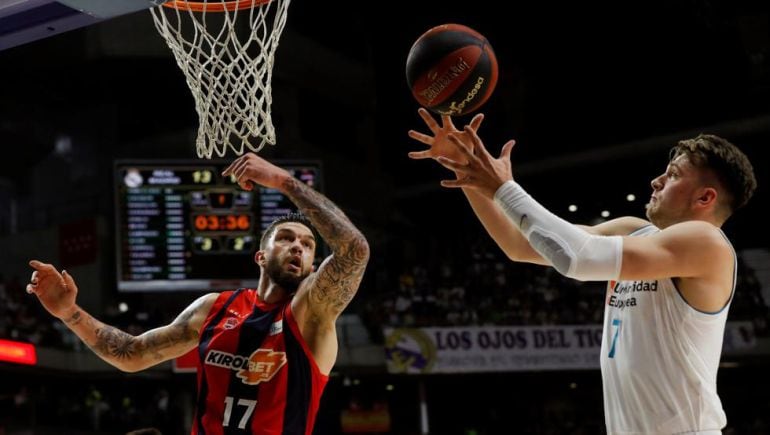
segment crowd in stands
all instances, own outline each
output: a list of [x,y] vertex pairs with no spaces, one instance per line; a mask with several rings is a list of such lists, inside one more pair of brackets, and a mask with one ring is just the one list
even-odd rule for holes
[[178,387],[177,383],[134,376],[130,377],[92,378],[85,382],[79,379],[48,373],[38,373],[34,378],[17,376],[0,384],[0,433],[33,433],[27,431],[33,428],[35,434],[81,434],[122,434],[142,428],[153,427],[166,434],[181,433],[178,422],[184,420],[179,404],[184,400],[192,400],[187,388]]
[[7,279],[0,273],[0,339],[7,339],[27,342],[46,347],[58,347],[73,348],[75,344],[71,334],[61,322],[54,322],[34,297],[26,293],[25,288],[26,282],[22,282],[17,272]]

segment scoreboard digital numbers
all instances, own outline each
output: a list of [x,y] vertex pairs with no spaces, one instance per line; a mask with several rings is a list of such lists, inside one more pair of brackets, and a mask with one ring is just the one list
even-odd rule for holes
[[[115,167],[118,291],[140,291],[211,290],[258,286],[259,269],[254,260],[262,232],[275,218],[296,210],[294,204],[277,190],[259,187],[250,191],[243,191],[232,178],[220,176],[230,162],[201,161],[117,161]],[[300,180],[320,191],[320,163],[276,162]],[[323,259],[323,249],[319,246],[316,259]]]

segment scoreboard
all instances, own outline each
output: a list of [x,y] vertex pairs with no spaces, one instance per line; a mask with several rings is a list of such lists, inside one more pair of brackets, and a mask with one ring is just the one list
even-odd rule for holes
[[[292,202],[277,190],[259,187],[249,191],[243,191],[231,177],[222,177],[221,172],[232,162],[226,161],[117,161],[115,167],[115,206],[118,290],[147,292],[184,290],[201,291],[258,286],[259,269],[254,260],[262,232],[275,218],[297,210]],[[318,162],[275,162],[300,180],[321,192],[321,168]],[[323,258],[324,247],[320,245],[316,256],[319,261]]]

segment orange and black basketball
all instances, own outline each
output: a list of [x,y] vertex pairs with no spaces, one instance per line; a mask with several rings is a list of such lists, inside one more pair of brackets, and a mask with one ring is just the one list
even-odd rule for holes
[[485,37],[471,28],[457,24],[444,24],[430,29],[419,37],[412,46],[407,59],[406,70],[407,81],[413,95],[421,105],[435,113],[458,116],[470,113],[477,109],[487,100],[494,90],[498,76],[498,65],[494,51]]

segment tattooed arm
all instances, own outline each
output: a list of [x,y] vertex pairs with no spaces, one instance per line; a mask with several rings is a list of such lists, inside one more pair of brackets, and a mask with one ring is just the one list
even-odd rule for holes
[[214,292],[199,298],[190,305],[170,324],[147,331],[138,336],[133,336],[121,330],[101,322],[80,308],[76,306],[72,315],[61,320],[102,359],[121,370],[128,372],[136,372],[182,355],[195,348],[198,343],[200,329],[217,296]]
[[103,360],[123,371],[136,372],[182,355],[197,346],[200,329],[210,309],[217,297],[216,293],[208,294],[199,298],[186,308],[171,324],[148,331],[138,336],[134,336],[104,323],[93,317],[75,303],[78,289],[72,277],[65,271],[60,273],[51,265],[31,260],[30,265],[35,269],[31,281],[27,286],[27,292],[35,294],[43,305],[51,314],[60,319]]
[[353,298],[361,282],[369,257],[369,246],[364,236],[338,207],[326,197],[295,178],[291,177],[285,180],[281,189],[297,206],[302,213],[306,215],[332,250],[332,255],[325,259],[316,273],[310,276],[307,285],[310,301],[310,307],[316,314],[336,319]]
[[287,171],[272,164],[255,154],[248,153],[235,160],[222,174],[233,175],[241,187],[247,190],[253,189],[255,183],[267,187],[277,189],[289,197],[302,213],[306,215],[332,250],[333,254],[323,262],[318,271],[310,276],[302,286],[309,290],[310,308],[316,315],[328,320],[335,320],[353,298],[361,281],[369,256],[369,246],[365,238],[340,209],[326,197],[290,175]]

